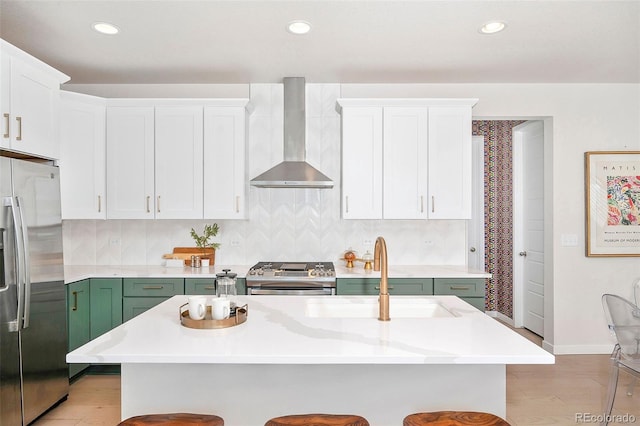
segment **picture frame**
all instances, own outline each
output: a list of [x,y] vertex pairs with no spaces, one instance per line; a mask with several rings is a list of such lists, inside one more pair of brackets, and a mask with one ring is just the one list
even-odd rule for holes
[[585,153],[586,225],[586,257],[623,257],[640,256],[640,151],[593,151]]

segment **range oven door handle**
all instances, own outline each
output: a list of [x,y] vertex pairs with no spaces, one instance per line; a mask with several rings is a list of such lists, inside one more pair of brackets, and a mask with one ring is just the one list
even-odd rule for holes
[[319,295],[331,295],[335,294],[335,289],[333,288],[304,289],[295,289],[291,288],[287,289],[279,288],[280,289],[272,288],[248,288],[248,295],[302,295],[306,296]]

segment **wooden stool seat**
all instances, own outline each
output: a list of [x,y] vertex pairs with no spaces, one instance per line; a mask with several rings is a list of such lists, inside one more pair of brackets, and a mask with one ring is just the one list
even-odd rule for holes
[[145,426],[152,425],[175,426],[186,426],[190,425],[199,426],[224,426],[224,421],[222,418],[215,415],[211,415],[184,413],[171,413],[167,414],[153,414],[137,416],[129,418],[121,422],[118,426]]
[[302,415],[289,415],[270,419],[264,426],[369,426],[369,422],[364,418],[360,416],[354,415],[317,414],[316,414],[306,414]]
[[464,426],[468,425],[481,426],[511,426],[507,422],[499,417],[492,414],[479,412],[449,411],[439,411],[441,412],[419,413],[411,414],[403,419],[403,426]]

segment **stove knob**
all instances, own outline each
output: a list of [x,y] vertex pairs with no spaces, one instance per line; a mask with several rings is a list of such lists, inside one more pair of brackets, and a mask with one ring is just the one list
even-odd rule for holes
[[249,271],[249,275],[255,275],[256,273],[257,272],[253,269],[250,269]]
[[261,267],[257,272],[258,275],[264,275],[264,271]]
[[320,276],[325,276],[326,274],[326,272],[325,271],[321,269],[318,274]]
[[313,270],[310,270],[310,276],[317,276],[318,274],[318,273],[315,269],[311,269]]
[[328,270],[327,273],[328,276],[333,276],[335,272],[332,270]]

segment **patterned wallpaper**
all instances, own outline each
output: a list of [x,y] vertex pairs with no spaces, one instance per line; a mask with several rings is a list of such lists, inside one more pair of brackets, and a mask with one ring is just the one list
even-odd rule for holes
[[500,312],[509,318],[513,318],[513,200],[512,128],[525,121],[506,120],[496,121],[480,121],[473,121],[472,128],[473,135],[484,136],[485,140],[485,214],[485,263],[487,271],[492,274],[492,278],[488,280],[486,291],[487,296],[485,302],[487,310]]

